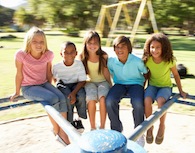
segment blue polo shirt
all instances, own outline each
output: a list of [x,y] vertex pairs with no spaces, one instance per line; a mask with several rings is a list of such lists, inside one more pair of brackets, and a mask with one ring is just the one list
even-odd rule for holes
[[147,73],[147,69],[144,64],[142,60],[138,57],[132,54],[129,54],[126,62],[124,65],[123,63],[119,61],[117,57],[109,57],[108,60],[108,68],[115,84],[123,84],[125,85],[138,84],[142,86],[143,86],[145,79],[143,75]]

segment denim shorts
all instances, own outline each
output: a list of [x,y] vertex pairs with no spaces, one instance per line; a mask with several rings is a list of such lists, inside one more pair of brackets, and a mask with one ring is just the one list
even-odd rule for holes
[[104,96],[105,97],[106,97],[108,92],[110,88],[110,86],[108,82],[106,81],[102,81],[104,82],[87,82],[85,86],[86,96],[86,101],[88,104],[88,101],[93,100],[99,101],[100,98]]
[[159,98],[159,97],[163,97],[166,101],[169,99],[172,94],[172,88],[170,87],[162,87],[150,86],[150,85],[146,88],[145,93],[145,98],[147,97],[151,97],[153,101],[153,102]]

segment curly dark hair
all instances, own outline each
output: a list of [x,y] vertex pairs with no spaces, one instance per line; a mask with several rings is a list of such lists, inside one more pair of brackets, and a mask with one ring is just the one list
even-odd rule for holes
[[104,57],[104,55],[108,55],[107,54],[106,52],[102,50],[101,45],[101,40],[99,34],[95,31],[91,30],[87,32],[84,38],[84,45],[82,53],[82,59],[81,59],[85,67],[86,73],[89,74],[89,70],[88,67],[87,62],[89,58],[89,54],[87,50],[87,46],[86,48],[87,43],[93,39],[96,39],[97,40],[99,44],[99,48],[96,52],[97,55],[99,55],[99,64],[98,73],[101,74],[102,72],[103,67],[101,66],[107,67],[107,61]]
[[161,43],[162,47],[162,56],[161,54],[163,61],[168,62],[174,62],[172,61],[176,58],[173,56],[173,52],[171,44],[167,36],[161,33],[155,33],[151,35],[146,41],[144,47],[144,53],[142,59],[145,61],[143,62],[147,62],[147,61],[149,57],[150,56],[151,56],[150,50],[150,46],[152,41],[159,41],[157,42]]

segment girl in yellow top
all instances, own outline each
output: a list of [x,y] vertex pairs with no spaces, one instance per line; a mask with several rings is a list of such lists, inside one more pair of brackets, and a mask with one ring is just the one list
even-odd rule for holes
[[86,96],[87,105],[91,129],[92,130],[96,129],[96,119],[95,121],[96,115],[96,104],[99,100],[100,120],[100,129],[104,129],[105,128],[106,116],[107,115],[105,102],[105,98],[109,90],[111,85],[110,74],[107,67],[107,60],[108,56],[106,52],[104,52],[101,48],[101,42],[100,37],[98,33],[94,31],[88,31],[84,39],[84,46],[81,58],[85,67],[86,72],[88,76],[88,80],[85,86]]
[[[149,70],[149,79],[148,86],[145,91],[145,98],[144,102],[145,106],[145,115],[147,119],[152,113],[152,104],[156,99],[158,106],[158,108],[161,108],[165,102],[169,99],[172,94],[172,90],[171,73],[173,74],[175,80],[180,93],[183,98],[186,98],[187,93],[185,93],[182,89],[182,88],[179,75],[176,66],[176,60],[174,56],[173,55],[171,44],[167,37],[163,34],[159,33],[151,35],[147,40],[146,40],[144,48],[144,52],[143,61],[144,59],[146,65]],[[166,113],[160,119],[160,123],[157,135],[155,141],[156,144],[161,144],[164,138],[165,124]],[[147,143],[152,143],[153,141],[153,125],[147,132],[146,139]]]

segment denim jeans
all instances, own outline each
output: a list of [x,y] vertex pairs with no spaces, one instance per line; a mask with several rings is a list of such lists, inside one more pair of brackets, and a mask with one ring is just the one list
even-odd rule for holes
[[106,98],[106,106],[108,114],[109,120],[110,118],[111,129],[114,130],[121,132],[122,132],[123,128],[122,123],[120,120],[119,113],[119,104],[121,99],[126,95],[128,95],[128,97],[130,97],[133,110],[134,126],[134,128],[144,121],[144,90],[143,86],[135,84],[136,85],[129,85],[115,84],[110,90]]
[[67,103],[65,98],[63,94],[56,88],[50,83],[48,82],[45,83],[40,85],[36,85],[22,86],[22,93],[25,98],[31,100],[36,101],[40,101],[40,102],[43,106],[48,105],[53,106],[57,111],[62,112],[67,112]]
[[87,118],[86,107],[86,94],[84,88],[82,88],[77,92],[76,97],[76,102],[73,104],[70,103],[70,99],[68,99],[68,95],[76,88],[77,83],[72,83],[68,84],[62,84],[61,87],[58,83],[58,88],[64,95],[67,101],[68,111],[67,119],[69,122],[73,122],[74,112],[74,108],[75,106],[79,117],[86,119]]

